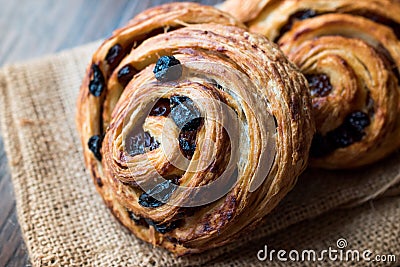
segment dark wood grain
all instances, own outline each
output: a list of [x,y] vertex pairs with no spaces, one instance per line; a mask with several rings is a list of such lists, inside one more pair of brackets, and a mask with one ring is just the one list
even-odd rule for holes
[[[73,0],[65,1],[43,0],[20,0],[16,1],[0,0],[0,66],[37,57],[62,50],[107,37],[115,29],[125,24],[132,16],[149,7],[172,1],[164,0]],[[30,265],[27,251],[21,233],[16,214],[15,201],[8,164],[1,137],[0,138],[0,226],[0,266],[26,266]],[[213,5],[223,0],[199,0],[194,2]]]

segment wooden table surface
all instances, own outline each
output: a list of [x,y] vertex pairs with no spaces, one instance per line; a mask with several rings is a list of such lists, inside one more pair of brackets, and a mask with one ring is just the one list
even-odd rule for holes
[[[125,24],[132,16],[149,7],[172,1],[164,0],[71,0],[65,1],[43,0],[19,0],[15,1],[5,0],[0,0],[0,66],[38,57],[107,37],[115,29]],[[30,266],[27,250],[22,237],[16,214],[15,201],[7,159],[4,150],[2,138],[0,133],[0,221],[0,266]],[[213,5],[223,0],[199,0],[194,2]]]

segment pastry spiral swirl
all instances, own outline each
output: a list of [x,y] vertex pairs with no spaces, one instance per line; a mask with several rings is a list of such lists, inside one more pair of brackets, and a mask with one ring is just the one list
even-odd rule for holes
[[95,53],[82,85],[78,102],[77,124],[81,137],[86,164],[104,201],[119,221],[141,239],[169,250],[178,255],[200,252],[232,241],[241,233],[254,227],[268,214],[294,185],[297,177],[305,168],[315,125],[311,117],[311,104],[305,78],[286,58],[279,49],[262,36],[246,32],[242,25],[226,14],[213,8],[190,3],[174,3],[150,9],[134,18],[126,27],[116,31]]
[[[381,159],[400,147],[400,59],[400,2],[395,0],[336,0],[332,1],[316,0],[252,1],[230,0],[222,7],[247,22],[251,31],[260,33],[272,40],[276,41],[285,54],[296,64],[307,78],[311,91],[317,131],[311,150],[311,162],[313,166],[333,169],[359,167]],[[246,14],[242,7],[251,2],[252,13]]]

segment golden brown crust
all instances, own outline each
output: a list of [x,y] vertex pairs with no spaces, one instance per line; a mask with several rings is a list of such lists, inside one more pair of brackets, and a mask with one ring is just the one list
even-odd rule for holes
[[[263,8],[247,23],[251,31],[260,33],[277,42],[283,51],[300,69],[307,77],[311,85],[322,86],[319,90],[312,91],[314,112],[318,134],[315,138],[312,153],[311,165],[330,169],[359,167],[379,160],[396,150],[400,147],[400,80],[400,2],[392,0],[364,0],[360,1],[344,0],[327,1],[321,0],[312,0],[282,1],[272,0],[265,4],[262,0]],[[239,0],[229,3],[234,15],[243,3]]]
[[[309,148],[314,130],[309,96],[305,79],[277,48],[262,36],[246,32],[241,24],[216,9],[188,3],[164,5],[143,13],[131,21],[127,27],[117,31],[95,53],[82,85],[78,102],[77,123],[83,147],[86,164],[92,175],[97,188],[107,205],[122,224],[140,238],[155,245],[164,247],[177,255],[196,253],[231,242],[244,231],[252,228],[270,212],[294,185],[297,177],[306,166]],[[192,100],[202,115],[203,121],[196,134],[196,147],[190,160],[183,158],[178,141],[179,130],[171,116],[148,115],[150,110],[159,99],[171,99],[177,96],[186,97]],[[145,189],[154,187],[153,179],[158,178],[179,179],[179,187],[171,195],[166,204],[151,208],[138,203]],[[168,82],[156,81],[153,70],[158,57],[171,55],[178,59],[183,69],[181,78]],[[131,134],[138,127],[147,132],[160,144],[156,148],[131,155],[128,148]],[[105,90],[97,97],[90,93],[89,88],[96,74],[93,65],[99,66],[104,76]],[[87,144],[90,136],[103,135],[101,161],[97,160]],[[132,48],[123,55],[118,63],[109,60],[109,50],[117,44]],[[118,72],[128,64],[136,74],[127,84],[118,79]],[[227,188],[231,189],[215,199],[213,194]],[[203,186],[207,191],[193,191]],[[166,32],[154,30],[161,26]],[[191,205],[196,201],[203,205]],[[209,198],[213,201],[204,202]]]
[[247,22],[251,20],[256,19],[260,13],[267,5],[274,0],[260,0],[256,1],[252,0],[227,0],[219,5],[218,8],[233,15],[234,17],[243,22]]

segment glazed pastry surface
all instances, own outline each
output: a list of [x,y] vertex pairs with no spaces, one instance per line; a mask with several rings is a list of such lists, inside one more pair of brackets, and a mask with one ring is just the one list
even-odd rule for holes
[[[228,0],[222,7],[248,24],[250,31],[260,33],[277,43],[290,60],[296,64],[307,78],[312,96],[317,131],[311,150],[311,166],[334,169],[359,167],[380,160],[400,147],[400,5],[400,1],[392,0],[336,0],[332,1],[318,0],[282,0],[257,1],[235,0]],[[240,7],[251,5],[248,13]]]
[[315,131],[310,98],[306,79],[276,46],[260,35],[247,32],[243,25],[228,15],[213,8],[191,3],[173,3],[151,9],[137,16],[125,27],[116,31],[94,54],[80,90],[77,113],[77,123],[81,138],[86,165],[101,196],[116,218],[138,237],[154,245],[161,246],[178,255],[196,253],[231,242],[243,233],[252,229],[272,210],[294,185],[297,177],[305,168],[313,135]]

